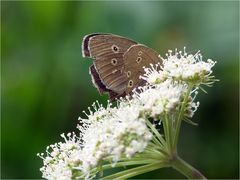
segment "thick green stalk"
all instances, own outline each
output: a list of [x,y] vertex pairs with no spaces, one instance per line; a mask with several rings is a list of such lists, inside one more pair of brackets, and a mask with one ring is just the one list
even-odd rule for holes
[[171,163],[172,167],[178,171],[189,179],[205,179],[203,180],[208,179],[196,169],[192,166],[179,157],[177,156],[176,155],[174,159],[172,159]]

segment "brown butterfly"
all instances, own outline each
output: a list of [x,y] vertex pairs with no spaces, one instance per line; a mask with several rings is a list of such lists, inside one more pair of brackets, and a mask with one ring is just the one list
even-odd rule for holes
[[111,100],[131,94],[133,89],[146,83],[144,80],[139,78],[139,76],[145,73],[143,67],[150,67],[150,64],[156,64],[162,61],[161,60],[158,53],[151,49],[130,39],[116,35],[112,34],[91,34],[84,36],[82,44],[82,53],[83,57],[90,57],[94,59],[93,63],[90,67],[90,74],[92,78],[93,83],[96,87],[99,90],[100,94],[107,93],[109,94]]

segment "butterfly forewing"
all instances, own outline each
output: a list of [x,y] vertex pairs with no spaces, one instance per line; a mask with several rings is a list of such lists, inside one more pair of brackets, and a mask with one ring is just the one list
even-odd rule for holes
[[[86,57],[98,57],[103,55],[106,57],[109,53],[112,54],[112,52],[114,52],[114,54],[119,53],[125,53],[128,48],[135,44],[137,44],[138,43],[134,41],[127,38],[111,34],[91,34],[84,37],[83,42],[82,49],[83,47],[83,55]],[[114,44],[115,45],[117,49],[114,48]],[[112,49],[116,49],[113,51],[112,50]]]
[[102,83],[106,86],[106,88],[115,92],[119,94],[123,94],[126,87],[126,80],[127,82],[126,76],[122,73],[123,61],[123,54],[133,45],[137,43],[129,39],[123,37],[110,34],[93,34],[85,37],[83,41],[83,45],[84,51],[83,49],[84,56],[94,58],[94,65],[97,72],[100,78]]

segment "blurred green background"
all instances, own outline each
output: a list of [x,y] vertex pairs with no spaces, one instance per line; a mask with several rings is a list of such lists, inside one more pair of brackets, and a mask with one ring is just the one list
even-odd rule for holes
[[[59,135],[64,132],[75,131],[78,116],[82,115],[82,111],[90,105],[97,99],[104,104],[108,96],[100,96],[92,84],[87,70],[92,61],[87,59],[83,59],[81,53],[81,42],[84,35],[95,32],[107,32],[129,37],[156,50],[164,56],[167,50],[177,48],[181,49],[186,45],[187,51],[193,53],[200,49],[204,57],[218,61],[214,69],[214,74],[220,81],[211,88],[207,88],[208,94],[201,92],[198,98],[202,103],[193,120],[199,123],[198,128],[185,124],[182,128],[179,147],[180,154],[183,158],[201,171],[209,178],[239,178],[239,161],[238,131],[239,127],[239,98],[238,94],[239,82],[239,1],[225,2],[166,2],[162,1],[140,2],[49,2],[11,2],[1,1],[1,60],[2,84],[1,89],[2,100],[1,113],[1,178],[41,178],[39,170],[43,163],[35,154],[39,152],[44,152],[46,146],[61,140]],[[136,178],[183,178],[183,176],[171,169],[161,169]]]

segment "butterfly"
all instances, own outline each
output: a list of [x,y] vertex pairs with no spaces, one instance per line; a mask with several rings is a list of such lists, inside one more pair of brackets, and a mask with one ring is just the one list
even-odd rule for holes
[[152,49],[144,45],[140,44],[135,41],[128,38],[112,34],[106,34],[96,33],[87,35],[83,38],[82,47],[82,57],[88,57],[93,59],[93,65],[90,66],[89,71],[92,78],[92,82],[98,90],[100,94],[108,93],[110,100],[118,99],[120,97],[124,97],[131,94],[133,89],[137,87],[142,86],[147,82],[143,81],[145,80],[138,78],[145,73],[144,68],[142,67],[150,68],[150,64],[154,64],[161,63],[160,57],[158,53]]

